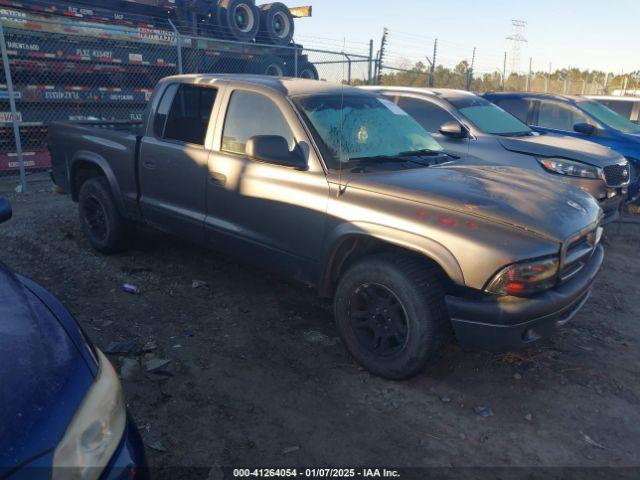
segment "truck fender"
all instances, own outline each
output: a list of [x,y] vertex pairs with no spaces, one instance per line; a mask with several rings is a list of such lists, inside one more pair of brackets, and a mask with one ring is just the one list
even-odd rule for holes
[[355,236],[374,238],[390,245],[394,245],[407,250],[413,251],[426,257],[439,265],[453,283],[464,286],[465,282],[462,270],[454,255],[443,245],[431,239],[409,232],[400,230],[382,225],[365,222],[350,222],[341,224],[328,234],[325,244],[327,246],[325,250],[322,277],[320,283],[321,290],[325,289],[331,279],[335,257],[344,241]]
[[76,167],[80,162],[93,164],[99,168],[104,174],[108,181],[117,207],[120,213],[124,215],[125,210],[120,188],[114,173],[106,159],[94,152],[81,150],[76,152],[69,163],[70,181],[72,198],[77,201],[79,193],[75,188],[75,178],[74,174]]

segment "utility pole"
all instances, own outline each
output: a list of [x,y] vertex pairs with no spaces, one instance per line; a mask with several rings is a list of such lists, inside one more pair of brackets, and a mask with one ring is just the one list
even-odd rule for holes
[[506,80],[506,69],[507,57],[507,53],[505,50],[504,55],[503,68],[502,75],[501,90],[503,91],[505,90]]
[[532,57],[530,57],[528,74],[526,80],[526,87],[525,91],[529,92],[530,90],[531,85],[532,69]]
[[434,42],[433,56],[432,59],[426,56],[426,59],[430,66],[429,73],[428,81],[428,85],[431,89],[434,85],[434,79],[435,69],[437,58],[437,47],[438,39],[436,38]]
[[473,79],[473,75],[475,60],[476,51],[476,47],[474,47],[472,55],[471,65],[470,66],[467,73],[467,79],[466,90],[470,92]]
[[383,36],[382,36],[380,49],[378,53],[378,57],[377,64],[378,64],[377,71],[377,85],[380,85],[382,80],[382,72],[384,59],[388,37],[389,30],[385,27],[383,31]]
[[522,20],[512,19],[512,34],[506,38],[510,43],[511,64],[510,73],[520,73],[520,65],[521,49],[529,41],[525,38],[524,33],[526,28],[527,22]]

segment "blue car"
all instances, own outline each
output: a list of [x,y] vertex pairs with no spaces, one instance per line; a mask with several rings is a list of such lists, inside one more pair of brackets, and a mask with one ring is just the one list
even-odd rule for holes
[[[16,274],[0,263],[0,478],[9,480],[24,479],[142,479],[148,476],[144,448],[137,430],[127,413],[121,384],[112,366],[103,353],[94,347],[70,313],[53,295],[31,280]],[[11,205],[0,196],[0,223],[11,218]]]
[[632,180],[629,190],[631,199],[637,197],[640,191],[640,127],[597,101],[585,97],[532,93],[490,93],[483,94],[484,98],[496,104],[531,126],[534,130],[581,138],[610,148],[617,151],[628,159],[632,168]]

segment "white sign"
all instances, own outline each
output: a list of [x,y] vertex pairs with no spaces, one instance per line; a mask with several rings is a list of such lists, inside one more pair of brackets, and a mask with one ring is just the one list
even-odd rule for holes
[[[11,112],[0,112],[0,123],[6,123],[13,122],[13,116]],[[22,119],[21,112],[17,112],[17,121],[22,123]]]

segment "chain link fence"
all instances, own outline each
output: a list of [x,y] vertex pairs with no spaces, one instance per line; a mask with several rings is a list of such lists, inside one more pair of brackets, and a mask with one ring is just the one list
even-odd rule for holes
[[[15,10],[0,8],[3,59],[0,71],[0,176],[20,174],[23,166],[23,188],[25,174],[49,169],[50,161],[47,145],[47,126],[51,121],[72,120],[139,121],[157,81],[164,77],[181,73],[241,73],[314,78],[346,84],[371,82],[372,60],[370,56],[310,48],[295,44],[283,46],[253,42],[244,42],[186,34],[173,24],[136,26],[101,24]],[[15,115],[12,111],[11,97],[15,102]]]

